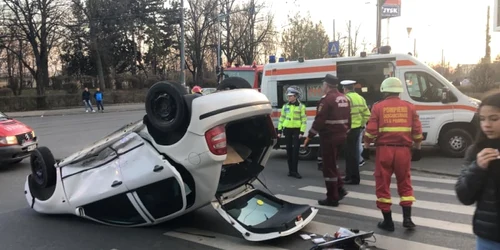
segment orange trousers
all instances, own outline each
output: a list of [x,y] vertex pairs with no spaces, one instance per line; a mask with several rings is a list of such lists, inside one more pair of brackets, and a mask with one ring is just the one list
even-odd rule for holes
[[390,188],[392,174],[395,174],[397,182],[397,188],[400,199],[400,206],[411,206],[415,199],[413,195],[413,190],[411,182],[411,173],[410,169],[411,165],[411,157],[412,155],[410,147],[398,146],[377,146],[376,151],[376,166],[374,174],[376,184],[377,208],[385,212],[391,211],[392,202]]

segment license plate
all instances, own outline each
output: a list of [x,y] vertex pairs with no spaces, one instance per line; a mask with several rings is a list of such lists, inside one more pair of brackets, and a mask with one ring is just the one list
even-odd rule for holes
[[36,149],[37,147],[37,145],[35,144],[33,145],[28,146],[27,151],[32,151]]

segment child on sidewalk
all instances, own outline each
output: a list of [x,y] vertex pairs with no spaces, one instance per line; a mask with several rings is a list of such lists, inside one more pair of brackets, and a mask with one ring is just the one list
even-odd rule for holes
[[95,94],[94,92],[94,97],[96,100],[96,104],[99,112],[100,111],[102,114],[104,111],[104,109],[102,104],[103,98],[103,94],[100,90],[100,88],[97,88]]
[[89,107],[91,111],[94,112],[95,112],[90,101],[90,93],[88,89],[89,88],[85,88],[83,92],[82,93],[82,99],[85,106],[85,111],[88,112]]

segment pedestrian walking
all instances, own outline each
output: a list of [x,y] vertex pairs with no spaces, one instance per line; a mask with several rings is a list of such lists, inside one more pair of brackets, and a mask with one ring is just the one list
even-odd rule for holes
[[378,227],[384,230],[390,231],[394,231],[394,224],[392,219],[391,206],[392,205],[390,188],[391,180],[391,175],[395,174],[397,181],[397,188],[400,198],[400,205],[403,211],[403,227],[408,228],[416,227],[411,218],[411,207],[415,199],[411,182],[412,143],[414,143],[414,156],[413,160],[419,160],[421,143],[423,137],[421,123],[419,117],[413,104],[399,99],[399,94],[403,92],[403,87],[401,81],[397,78],[391,77],[384,80],[380,87],[381,92],[385,95],[385,99],[373,105],[368,123],[366,128],[364,146],[367,152],[370,143],[376,141],[375,173],[374,173],[376,188],[377,206],[382,212],[384,220],[378,223]]
[[100,88],[97,88],[95,94],[94,92],[94,97],[96,101],[96,105],[98,109],[98,111],[103,113],[104,112],[103,103],[102,105],[103,99],[103,94],[100,90]]
[[85,106],[85,111],[88,112],[89,112],[89,108],[92,112],[96,112],[95,111],[92,106],[90,99],[91,94],[88,89],[89,88],[85,88],[83,92],[82,93],[82,100]]
[[345,96],[347,97],[350,103],[351,125],[350,129],[348,133],[345,148],[346,170],[346,175],[344,180],[344,184],[359,185],[360,181],[359,167],[361,162],[360,157],[361,153],[360,148],[361,143],[360,136],[370,116],[370,112],[367,106],[365,99],[354,90],[354,85],[357,81],[349,80],[345,80],[340,83],[343,87]]
[[476,203],[476,209],[472,220],[474,234],[477,236],[477,242],[476,249],[481,250],[500,249],[500,155],[499,151],[500,147],[500,93],[494,93],[484,98],[478,108],[480,128],[474,144],[470,146],[466,153],[464,168],[459,177],[455,187],[458,199],[465,205],[471,205]]
[[310,140],[319,133],[323,170],[323,174],[327,191],[326,199],[317,201],[320,205],[331,206],[338,206],[340,201],[347,195],[347,191],[343,187],[343,183],[342,179],[339,175],[336,161],[337,159],[337,151],[339,146],[344,144],[346,139],[346,135],[351,125],[351,119],[349,101],[343,94],[338,91],[338,87],[339,81],[337,77],[330,74],[327,74],[323,82],[322,90],[324,95],[318,103],[316,116],[311,128],[304,142],[306,148]]
[[289,172],[288,176],[300,179],[302,177],[298,172],[299,151],[300,147],[300,140],[303,136],[306,129],[307,116],[306,115],[306,106],[299,101],[300,93],[298,89],[294,87],[289,87],[287,90],[287,95],[288,101],[282,108],[278,126],[278,137],[281,137],[282,133],[285,137]]

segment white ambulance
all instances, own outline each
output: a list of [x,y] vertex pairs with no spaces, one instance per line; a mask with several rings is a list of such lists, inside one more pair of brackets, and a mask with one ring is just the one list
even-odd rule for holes
[[[276,63],[269,63],[264,66],[261,90],[271,101],[273,108],[273,117],[276,128],[278,122],[282,105],[287,101],[285,90],[290,86],[297,86],[302,92],[300,99],[307,107],[307,132],[310,128],[316,113],[316,107],[323,94],[321,90],[322,81],[327,73],[335,75],[341,80],[357,80],[357,90],[366,100],[369,106],[383,98],[379,90],[380,84],[385,78],[393,76],[397,77],[403,82],[405,91],[401,93],[400,97],[416,106],[422,123],[424,139],[422,146],[437,146],[449,157],[463,157],[467,148],[472,142],[476,132],[475,120],[477,120],[476,109],[481,101],[469,97],[461,92],[445,78],[434,70],[410,55],[406,54],[371,54],[361,53],[361,56],[304,60]],[[300,159],[316,159],[319,142],[318,137],[314,137],[307,149],[301,148],[300,153]],[[280,148],[285,149],[284,137],[280,139]]]

